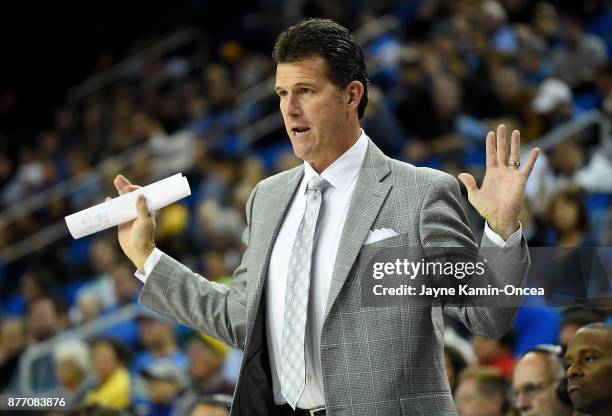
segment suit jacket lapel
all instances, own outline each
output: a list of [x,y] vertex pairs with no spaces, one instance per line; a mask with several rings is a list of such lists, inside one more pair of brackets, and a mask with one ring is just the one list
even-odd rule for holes
[[248,295],[255,296],[251,304],[255,309],[249,312],[255,313],[258,305],[266,278],[267,270],[269,265],[271,253],[283,220],[284,220],[287,210],[295,192],[297,189],[304,173],[304,169],[302,165],[291,172],[288,180],[283,184],[277,188],[272,190],[270,194],[264,194],[267,198],[263,212],[264,212],[265,230],[269,230],[262,245],[264,260],[261,265],[257,282],[254,292]]
[[389,174],[390,169],[383,153],[369,139],[368,148],[349,207],[349,209],[342,233],[335,262],[329,294],[326,305],[325,320],[334,303],[365,240],[372,224],[381,208],[384,201],[392,186],[390,183],[380,182]]

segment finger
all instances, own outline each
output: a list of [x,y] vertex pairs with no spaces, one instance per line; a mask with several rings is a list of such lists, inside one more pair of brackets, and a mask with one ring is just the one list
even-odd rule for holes
[[527,160],[524,167],[522,168],[521,172],[528,178],[530,175],[532,171],[539,154],[540,150],[539,148],[535,148],[530,151],[530,152]]
[[492,130],[487,134],[485,143],[486,147],[486,169],[498,167],[497,166],[495,147],[495,134]]
[[141,188],[140,186],[136,185],[130,185],[125,188],[126,193],[128,193]]
[[478,191],[478,190],[475,179],[474,178],[471,174],[466,173],[462,173],[458,175],[459,180],[464,184],[468,192],[468,197],[471,197],[474,193]]
[[511,140],[510,155],[509,161],[520,161],[520,133],[517,129],[512,132]]
[[132,185],[130,181],[122,175],[117,175],[115,179],[114,180],[114,184],[119,194],[122,195],[127,192],[127,187],[131,185]]
[[149,215],[148,209],[146,203],[145,197],[142,195],[138,195],[136,202],[137,210],[137,214],[139,219],[148,219]]
[[498,166],[506,166],[508,159],[506,137],[506,128],[504,124],[500,124],[497,129],[497,142],[496,140],[497,152],[496,150]]

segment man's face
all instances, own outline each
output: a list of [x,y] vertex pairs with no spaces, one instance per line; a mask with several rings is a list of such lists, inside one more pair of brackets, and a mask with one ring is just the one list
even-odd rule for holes
[[205,345],[203,341],[196,339],[191,339],[187,345],[187,353],[189,360],[189,371],[192,378],[199,382],[207,382],[217,373],[222,363],[222,359],[213,352],[209,347]]
[[583,412],[604,414],[601,409],[612,409],[612,338],[609,331],[602,329],[584,329],[577,332],[570,341],[566,355],[567,361],[570,366],[567,371],[568,379],[568,392],[576,410]]
[[484,364],[489,362],[502,356],[506,354],[507,352],[503,347],[499,341],[495,339],[491,339],[479,336],[475,336],[473,339],[473,346],[474,352],[477,358],[479,363]]
[[521,416],[561,416],[569,414],[571,411],[559,401],[556,395],[556,388],[561,379],[554,372],[554,363],[550,363],[550,358],[542,353],[529,352],[516,365],[513,376],[512,385],[516,398],[516,407],[519,411]]
[[163,346],[164,341],[167,337],[167,333],[171,330],[167,323],[156,319],[146,318],[141,318],[139,321],[140,338],[143,344],[148,350],[152,350],[160,348]]
[[53,302],[48,299],[43,299],[38,301],[37,301],[32,305],[29,317],[29,325],[34,337],[38,341],[44,340],[55,334],[59,328],[58,317]]
[[[280,98],[280,107],[286,129],[297,157],[310,163],[317,171],[319,166],[327,166],[351,146],[343,139],[346,134],[349,117],[349,112],[347,106],[347,92],[339,89],[331,82],[327,75],[327,63],[319,56],[313,56],[297,62],[277,64],[275,91]],[[357,139],[353,137],[347,140]]]
[[498,396],[492,397],[488,397],[481,392],[478,386],[478,382],[474,379],[468,379],[461,382],[458,386],[455,395],[455,402],[459,416],[501,416],[502,412],[503,398]]

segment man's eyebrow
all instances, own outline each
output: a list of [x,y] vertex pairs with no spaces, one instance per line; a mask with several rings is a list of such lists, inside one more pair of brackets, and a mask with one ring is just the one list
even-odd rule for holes
[[[314,88],[314,84],[307,82],[299,82],[295,84],[294,83],[293,87],[305,87]],[[280,90],[285,90],[286,88],[282,86],[275,86],[274,91],[277,92]]]
[[[576,355],[580,355],[581,353],[588,352],[594,352],[602,354],[604,353],[603,350],[594,345],[589,345],[591,346],[586,346],[581,348],[576,351],[575,350]],[[572,355],[568,353],[566,353],[564,358],[568,359],[568,357],[572,357]]]

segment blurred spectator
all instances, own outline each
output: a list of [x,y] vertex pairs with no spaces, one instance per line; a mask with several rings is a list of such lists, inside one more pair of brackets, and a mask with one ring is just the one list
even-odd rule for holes
[[148,416],[169,416],[174,414],[182,393],[186,386],[186,375],[183,369],[178,367],[169,361],[161,359],[152,363],[143,370],[142,374],[145,378],[147,382],[148,395],[151,405]]
[[[461,106],[461,89],[459,84],[454,80],[447,77],[438,77],[433,80],[430,92],[431,111],[425,110],[420,120],[413,125],[409,131],[413,133],[417,141],[411,142],[408,146],[406,155],[409,161],[420,162],[432,156],[438,156],[446,160],[456,160],[460,157],[459,152],[465,147],[462,139],[457,135],[456,124]],[[397,117],[402,118],[401,113]]]
[[187,172],[192,168],[194,161],[194,157],[195,135],[189,131],[182,131],[176,132],[170,135],[165,135],[161,130],[151,135],[149,143],[153,158],[152,165],[153,178],[162,178],[180,172]]
[[221,394],[233,395],[234,390],[234,386],[224,378],[221,369],[223,363],[227,356],[228,350],[227,345],[205,334],[198,333],[191,336],[187,344],[187,352],[189,359],[189,372],[191,380],[189,387],[184,396],[177,405],[177,414],[182,414],[188,410],[200,397]]
[[21,318],[16,317],[14,318],[8,318],[3,320],[0,327],[0,374],[3,374],[0,378],[0,392],[13,391],[18,391],[17,378],[19,360],[23,351],[25,350],[27,341],[25,324]]
[[[207,396],[199,398],[192,406],[186,414],[190,416],[229,416],[232,398],[231,396],[217,395]],[[179,416],[179,414],[175,415]]]
[[153,311],[144,307],[140,306],[137,321],[139,340],[140,344],[144,347],[144,350],[137,350],[130,364],[130,371],[134,379],[132,397],[136,408],[148,409],[150,405],[146,381],[141,375],[143,371],[155,362],[159,360],[165,360],[184,370],[188,369],[188,358],[184,351],[179,348],[176,335],[176,324]]
[[43,184],[45,180],[45,174],[43,165],[37,154],[29,148],[24,148],[20,151],[19,158],[19,163],[15,174],[6,186],[2,190],[0,197],[1,203],[6,206],[10,206],[16,202],[25,198],[40,188]]
[[455,393],[455,402],[459,416],[478,416],[482,415],[493,416],[503,416],[508,409],[509,405],[506,398],[508,385],[506,378],[495,369],[484,367],[478,368],[468,367],[459,374],[457,387]]
[[528,86],[537,86],[550,76],[550,69],[545,59],[546,47],[544,40],[527,27],[522,27],[518,34],[519,35],[518,58],[518,65],[522,81]]
[[472,343],[479,365],[495,368],[504,376],[508,379],[511,379],[515,360],[512,354],[515,340],[515,335],[512,330],[499,339],[492,339],[479,336],[474,336]]
[[101,299],[95,294],[88,292],[83,292],[78,295],[76,301],[76,308],[73,314],[73,321],[77,324],[84,324],[92,321],[100,316],[103,309],[103,305]]
[[167,359],[180,368],[186,369],[188,366],[188,360],[186,354],[179,348],[176,337],[175,328],[175,323],[170,321],[164,317],[142,306],[140,314],[137,319],[140,333],[140,340],[145,348],[144,352],[137,353],[132,362],[131,370],[133,374],[139,373],[158,359]]
[[132,265],[127,259],[123,259],[116,261],[110,270],[110,276],[112,280],[112,285],[114,292],[114,297],[116,298],[118,307],[137,303],[141,285],[139,280],[134,278]]
[[551,78],[541,83],[532,102],[533,110],[539,115],[541,127],[540,128],[541,134],[547,133],[552,129],[571,119],[574,115],[573,104],[573,95],[571,90],[567,84],[560,80]]
[[574,16],[567,14],[562,17],[559,26],[563,44],[554,51],[551,58],[552,76],[559,78],[573,87],[578,86],[583,82],[592,80],[595,69],[606,61],[606,51],[605,44],[597,37],[583,33],[580,21]]
[[590,240],[588,235],[589,225],[588,211],[579,193],[574,191],[561,192],[554,196],[550,202],[547,212],[550,225],[554,233],[553,242],[557,247],[578,247],[587,245],[593,245],[593,241]]
[[[40,343],[58,335],[68,324],[67,307],[63,301],[57,298],[45,297],[38,299],[31,304],[28,316],[28,327],[31,338],[32,344]],[[57,383],[55,378],[54,363],[51,355],[45,355],[33,361],[30,370],[32,373],[32,389],[36,392],[45,392],[55,388]]]
[[383,93],[380,88],[373,85],[368,87],[368,105],[365,111],[362,127],[367,134],[375,140],[376,145],[386,154],[392,157],[399,157],[401,150],[406,143],[406,139],[401,134],[401,129],[398,121],[393,113],[389,109]]
[[129,405],[130,393],[130,377],[127,369],[124,364],[126,357],[126,353],[122,345],[115,340],[107,339],[99,339],[92,344],[91,349],[91,353],[93,365],[97,378],[96,384],[86,395],[84,401],[86,404],[95,403],[105,406],[118,409],[124,409]]
[[507,18],[507,13],[503,6],[499,2],[492,0],[483,1],[481,7],[482,8],[481,27],[485,32],[489,34],[491,43],[495,50],[507,54],[514,54],[517,48],[516,36],[511,27],[506,24]]
[[29,309],[28,318],[28,328],[33,342],[41,342],[52,337],[67,327],[68,318],[67,317],[67,308],[64,302],[60,299],[48,297],[42,297],[32,302]]
[[58,343],[55,347],[53,355],[56,377],[60,386],[57,394],[65,399],[67,408],[71,408],[80,403],[84,398],[87,391],[94,383],[89,352],[89,347],[83,342],[79,340],[70,340]]
[[521,416],[570,416],[574,413],[566,391],[567,383],[563,382],[565,378],[565,370],[562,358],[562,349],[558,346],[551,345],[551,350],[549,351],[537,347],[519,359],[515,367],[512,380],[514,404]]
[[567,307],[562,313],[562,321],[559,334],[559,344],[566,350],[569,342],[572,337],[580,328],[593,323],[604,322],[605,315],[599,311],[581,306]]
[[117,260],[117,254],[113,245],[107,239],[96,239],[91,244],[89,260],[94,277],[89,282],[79,289],[77,296],[81,293],[87,292],[97,296],[102,302],[105,309],[115,305],[117,300],[114,293],[113,282],[110,276],[111,269]]
[[445,344],[444,349],[444,354],[446,371],[450,387],[452,392],[454,392],[457,385],[457,377],[461,371],[463,371],[468,365],[465,359],[459,350],[449,345]]
[[597,69],[595,78],[597,89],[602,99],[601,104],[601,108],[608,117],[612,114],[612,62],[607,62],[606,64],[601,66]]
[[45,296],[45,294],[49,293],[49,281],[52,280],[52,277],[39,271],[26,271],[21,277],[21,293],[27,305],[30,305],[37,300]]
[[575,409],[580,412],[587,413],[592,416],[603,416],[612,414],[612,384],[608,381],[612,380],[612,324],[595,323],[580,329],[571,339],[568,346],[566,357],[569,366],[567,370],[568,382],[568,391]]

